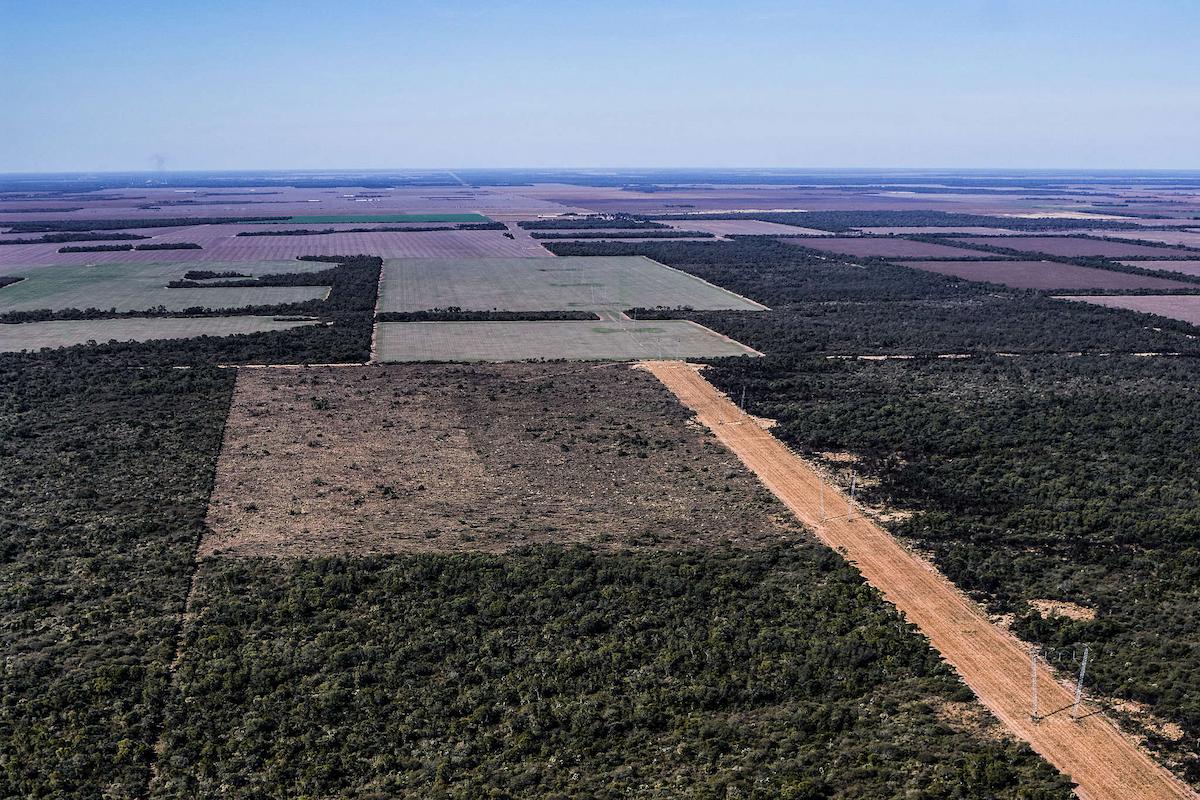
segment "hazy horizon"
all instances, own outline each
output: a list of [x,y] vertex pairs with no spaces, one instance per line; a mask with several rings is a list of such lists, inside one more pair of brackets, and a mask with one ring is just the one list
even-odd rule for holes
[[1197,168],[1193,133],[1200,125],[1200,58],[1190,33],[1200,28],[1200,5],[1169,0],[1142,3],[1017,1],[794,3],[756,0],[732,8],[713,2],[587,4],[360,2],[331,6],[314,2],[213,3],[182,7],[132,0],[114,8],[70,0],[52,4],[1,0],[0,67],[8,78],[6,112],[0,119],[0,173],[175,171],[545,168],[605,169],[697,168],[849,169],[951,169],[1180,170]]

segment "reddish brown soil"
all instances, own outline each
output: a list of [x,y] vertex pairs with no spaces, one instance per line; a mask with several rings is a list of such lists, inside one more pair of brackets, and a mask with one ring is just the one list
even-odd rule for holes
[[[1089,800],[1118,800],[1197,797],[1123,733],[1106,717],[1087,705],[1078,721],[1070,719],[1071,688],[1045,675],[1039,685],[1041,721],[1030,719],[1030,656],[1026,645],[992,622],[926,561],[904,548],[880,527],[850,508],[846,498],[832,487],[824,487],[820,474],[751,420],[740,416],[736,406],[684,362],[646,362],[646,367],[669,387],[800,519],[849,561],[924,633],[984,703],[1013,734],[1030,743],[1035,750],[1079,784],[1078,795]],[[827,517],[821,517],[822,494]]]
[[531,543],[586,543],[609,547],[667,547],[728,541],[747,547],[797,536],[801,529],[735,458],[688,421],[690,416],[651,375],[618,366],[506,364],[483,366],[380,365],[363,367],[240,370],[200,556],[307,556],[453,550],[499,551]]

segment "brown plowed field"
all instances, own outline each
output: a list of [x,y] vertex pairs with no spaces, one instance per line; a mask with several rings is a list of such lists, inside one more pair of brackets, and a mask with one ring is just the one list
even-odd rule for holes
[[827,522],[820,519],[822,480],[817,472],[761,427],[739,413],[736,406],[684,362],[644,362],[646,366],[807,525],[827,544],[842,553],[876,587],[930,638],[933,645],[959,673],[976,694],[1008,728],[1079,785],[1078,795],[1089,800],[1131,800],[1135,798],[1194,798],[1198,796],[1159,765],[1094,708],[1085,706],[1078,723],[1069,717],[1072,689],[1045,676],[1039,685],[1040,707],[1045,718],[1035,724],[1030,718],[1030,657],[1025,644],[987,620],[982,611],[925,561],[907,550],[876,524],[859,516],[849,520],[849,501],[831,486],[824,489]]

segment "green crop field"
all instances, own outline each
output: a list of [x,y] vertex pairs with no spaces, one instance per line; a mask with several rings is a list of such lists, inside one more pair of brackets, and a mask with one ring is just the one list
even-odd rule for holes
[[0,324],[0,352],[35,351],[44,348],[66,347],[93,341],[104,343],[111,341],[146,341],[158,339],[180,339],[204,336],[224,336],[286,329],[313,323],[278,320],[269,316],[246,315],[227,317],[167,317],[54,321],[11,324]]
[[467,310],[543,311],[548,310],[598,310],[619,311],[634,307],[688,307],[699,310],[764,310],[763,306],[684,273],[641,256],[593,257],[446,259],[397,259],[386,261],[378,309],[383,312],[403,312],[455,307]]
[[[493,221],[484,215],[476,213],[416,213],[412,214],[350,215],[306,215],[294,216],[282,221],[289,223],[322,224],[351,223],[485,223]],[[273,220],[272,223],[278,224],[281,220]]]
[[378,323],[376,338],[377,360],[387,362],[414,361],[517,361],[529,359],[613,360],[711,357],[757,355],[755,351],[692,322],[675,320],[644,322],[625,320],[607,320],[602,322],[450,322]]
[[[10,270],[10,274],[25,277],[22,281],[0,288],[0,312],[95,308],[103,310],[142,311],[161,306],[169,310],[182,310],[198,307],[217,309],[308,301],[324,297],[329,289],[321,286],[210,288],[166,288],[169,281],[182,278],[189,269],[198,268],[194,263],[121,263],[117,264],[44,266]],[[296,261],[273,261],[246,263],[207,263],[200,265],[203,269],[217,271],[230,270],[252,276],[279,273],[312,272],[328,269],[328,263]]]

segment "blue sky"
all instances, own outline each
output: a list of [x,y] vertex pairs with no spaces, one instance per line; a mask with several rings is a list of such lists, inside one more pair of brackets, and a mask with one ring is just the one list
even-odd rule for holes
[[1200,1],[1119,2],[967,0],[947,1],[740,2],[412,2],[261,0],[189,2],[0,0],[0,171],[154,169],[159,155],[167,169],[570,166],[657,166],[1197,168],[1200,133]]

